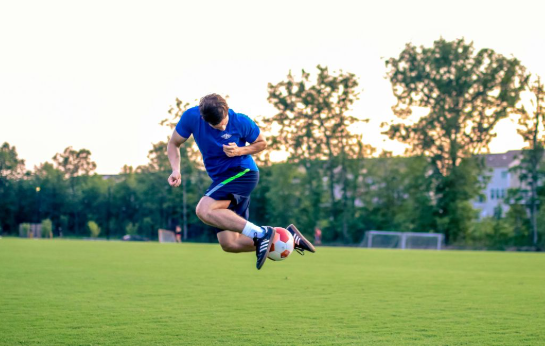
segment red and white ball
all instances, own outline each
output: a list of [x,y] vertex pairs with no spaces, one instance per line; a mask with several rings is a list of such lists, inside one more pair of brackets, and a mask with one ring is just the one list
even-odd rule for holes
[[268,258],[274,261],[280,261],[285,259],[293,252],[294,248],[294,241],[293,237],[289,231],[283,228],[275,227],[276,233],[272,241],[272,245],[269,253]]

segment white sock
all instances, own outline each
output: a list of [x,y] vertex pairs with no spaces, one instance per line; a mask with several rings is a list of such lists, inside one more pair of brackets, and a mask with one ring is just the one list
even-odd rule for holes
[[242,232],[242,234],[243,234],[251,238],[252,238],[257,235],[257,238],[262,238],[265,234],[264,229],[248,221],[245,226]]

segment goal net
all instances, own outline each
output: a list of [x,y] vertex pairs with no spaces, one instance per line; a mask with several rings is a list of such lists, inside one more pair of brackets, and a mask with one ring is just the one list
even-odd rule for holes
[[175,232],[168,230],[163,229],[159,229],[158,232],[159,243],[175,243],[176,241],[176,239]]
[[366,231],[364,239],[360,245],[361,247],[376,248],[388,248],[411,249],[432,249],[441,250],[443,243],[444,235],[439,233],[399,232],[377,231]]

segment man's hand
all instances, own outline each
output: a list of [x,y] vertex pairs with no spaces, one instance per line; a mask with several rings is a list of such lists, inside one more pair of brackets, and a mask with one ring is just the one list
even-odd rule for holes
[[236,143],[229,143],[229,145],[223,145],[223,149],[225,153],[228,157],[232,157],[239,156],[240,154],[240,149],[237,145]]
[[177,187],[180,186],[181,182],[181,175],[179,171],[177,170],[176,170],[172,172],[168,179],[169,184],[173,187]]

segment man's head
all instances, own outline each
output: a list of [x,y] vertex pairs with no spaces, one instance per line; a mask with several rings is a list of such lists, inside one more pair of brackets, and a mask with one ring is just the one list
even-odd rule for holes
[[226,100],[218,94],[210,94],[201,98],[199,105],[200,115],[201,113],[202,118],[214,128],[222,131],[226,128],[228,120],[228,106]]

